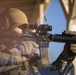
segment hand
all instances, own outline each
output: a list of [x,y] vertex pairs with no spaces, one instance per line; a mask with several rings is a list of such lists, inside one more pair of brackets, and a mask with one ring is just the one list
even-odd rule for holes
[[32,41],[22,41],[21,44],[20,44],[16,46],[21,53],[22,55],[34,57],[36,56],[40,56],[39,49],[39,45],[36,43]]
[[70,43],[66,43],[64,47],[64,49],[62,53],[67,59],[70,58],[71,58],[76,55],[76,44]]
[[70,48],[71,52],[74,52],[72,53],[76,54],[76,44],[70,44]]

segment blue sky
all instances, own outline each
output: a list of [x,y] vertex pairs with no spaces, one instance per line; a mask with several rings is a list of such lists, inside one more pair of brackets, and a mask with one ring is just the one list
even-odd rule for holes
[[[51,33],[54,34],[61,34],[66,28],[66,21],[63,11],[59,2],[59,0],[52,0],[52,2],[49,6],[45,14],[45,15],[47,19],[48,20],[43,22],[46,24],[52,25],[52,29]],[[49,52],[50,50],[50,59],[52,63],[59,55],[62,51],[64,46],[64,43],[51,42],[49,45],[50,49]]]

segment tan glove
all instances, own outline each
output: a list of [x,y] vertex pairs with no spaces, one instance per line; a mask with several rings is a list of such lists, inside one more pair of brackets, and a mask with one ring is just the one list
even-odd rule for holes
[[76,44],[70,44],[70,49],[72,52],[76,54]]
[[21,53],[23,55],[28,56],[26,55],[34,57],[35,56],[39,56],[40,55],[39,50],[39,45],[32,41],[22,41],[22,43],[21,44],[16,46]]

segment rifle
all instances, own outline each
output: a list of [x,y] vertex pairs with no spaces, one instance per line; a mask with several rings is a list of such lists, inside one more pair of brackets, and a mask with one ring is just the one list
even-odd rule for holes
[[[38,38],[38,41],[42,41],[43,43],[43,48],[46,47],[44,48],[48,47],[48,43],[52,41],[55,42],[68,43],[76,43],[76,32],[66,30],[63,32],[61,33],[63,34],[52,34],[49,32],[47,31],[52,31],[52,26],[51,26],[47,24],[43,24],[39,25],[35,24],[34,26],[34,24],[32,25],[27,25],[29,29],[30,28],[34,29],[36,30],[36,34]],[[46,65],[46,64],[50,62],[49,61],[48,55],[49,55],[47,50],[42,51],[44,50],[40,50],[41,56],[41,63],[36,62],[39,64]],[[70,67],[67,72],[68,74],[69,70],[73,69],[73,65],[71,66]],[[59,75],[58,71],[56,71],[51,74],[55,74]],[[44,64],[43,62],[44,62],[47,61],[47,63]],[[33,28],[31,27],[33,26]],[[25,28],[24,26],[23,28]],[[44,59],[45,57],[45,61]],[[41,48],[42,48],[42,47],[41,46]],[[45,55],[45,53],[46,53],[46,54]],[[37,64],[36,65],[37,67]],[[39,65],[38,66],[39,68]],[[42,65],[40,65],[40,66],[41,66]]]
[[63,34],[52,34],[49,32],[47,31],[52,31],[52,26],[47,24],[39,24],[41,25],[35,24],[28,24],[24,25],[21,25],[20,28],[25,29],[27,30],[28,28],[33,29],[37,30],[35,31],[37,32],[33,34],[38,35],[38,40],[42,41],[46,41],[53,42],[51,41],[55,42],[68,43],[72,43],[70,42],[75,43],[76,43],[76,32],[72,31],[65,30],[61,33]]
[[[52,34],[47,31],[52,31],[52,26],[47,24],[39,24],[41,25],[35,24],[25,24],[20,26],[19,27],[19,28],[24,29],[27,31],[29,29],[34,29],[37,31],[34,33],[29,33],[31,34],[27,33],[19,34],[12,32],[6,31],[2,31],[1,29],[0,34],[0,38],[8,38],[12,39],[17,38],[30,37],[32,38],[33,36],[31,35],[34,35],[39,38],[37,39],[41,41],[46,41],[53,42],[51,41],[55,42],[68,43],[73,42],[71,43],[76,43],[76,32],[65,30],[63,30],[65,31],[61,33],[63,34]],[[12,33],[12,34],[11,35],[11,33]]]
[[6,32],[4,31],[0,31],[0,38],[9,38],[7,39],[21,38],[28,37],[33,38],[34,37],[38,39],[36,40],[38,40],[40,44],[40,49],[41,47],[40,51],[41,57],[39,64],[38,61],[37,61],[36,65],[39,67],[41,67],[40,61],[42,64],[43,65],[49,65],[50,62],[48,56],[49,58],[48,54],[49,55],[47,50],[46,50],[49,46],[49,42],[54,42],[69,43],[76,43],[76,32],[73,32],[65,30],[65,31],[61,33],[63,34],[51,34],[50,31],[52,31],[52,26],[47,24],[39,24],[41,25],[35,24],[27,24],[25,25],[25,24],[18,27],[24,30],[24,28],[27,32],[28,29],[34,29],[37,31],[33,33],[28,33],[28,32],[21,34],[14,33],[10,34],[12,33],[7,31]]

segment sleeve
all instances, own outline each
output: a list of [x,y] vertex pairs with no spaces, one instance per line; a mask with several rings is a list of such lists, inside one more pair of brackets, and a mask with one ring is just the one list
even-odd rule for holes
[[[22,56],[21,55],[17,53],[17,55],[15,52],[11,52],[10,54],[2,52],[0,52],[0,65],[9,65],[13,64],[16,65],[21,63],[22,62],[23,62]],[[14,49],[13,47],[12,51]],[[15,54],[14,55],[14,53],[15,53]]]
[[[13,54],[10,54],[2,52],[0,52],[0,73],[3,72],[5,72],[16,68],[21,67],[22,64],[21,63],[27,60],[26,59],[25,57],[21,57],[19,54],[15,55],[17,53]],[[14,49],[14,48],[13,47],[13,49]]]

